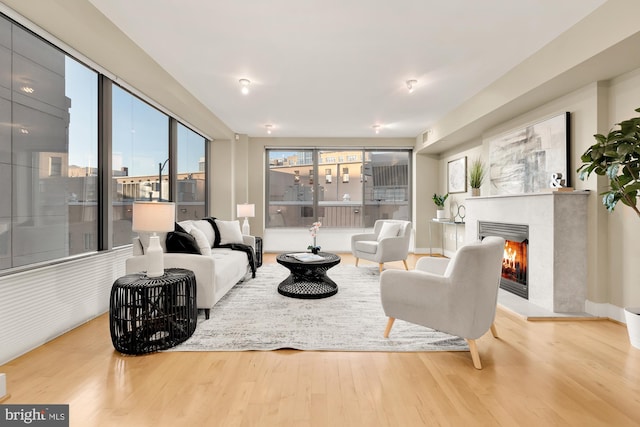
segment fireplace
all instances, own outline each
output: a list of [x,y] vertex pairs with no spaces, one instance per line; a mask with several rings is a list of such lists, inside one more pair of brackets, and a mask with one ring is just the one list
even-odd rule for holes
[[505,239],[505,243],[500,284],[501,288],[523,298],[528,299],[529,295],[528,278],[529,262],[528,252],[529,232],[527,225],[501,223],[478,221],[478,228],[480,239],[489,236],[497,236]]

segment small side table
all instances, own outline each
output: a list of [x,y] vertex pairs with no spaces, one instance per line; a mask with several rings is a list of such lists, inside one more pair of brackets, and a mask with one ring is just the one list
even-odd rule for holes
[[341,259],[338,255],[330,253],[320,252],[317,254],[323,259],[316,261],[301,261],[292,256],[295,254],[281,254],[276,257],[276,261],[290,270],[290,275],[278,285],[278,292],[283,295],[288,297],[306,299],[317,299],[329,297],[335,295],[338,291],[338,285],[331,279],[327,276],[326,271],[340,263]]
[[159,277],[147,277],[145,273],[135,273],[124,276],[116,280],[112,287],[110,299],[110,329],[112,342],[116,350],[122,353],[136,355],[154,352],[172,347],[188,339],[195,332],[197,315],[195,274],[191,270],[173,268],[165,270],[165,274]]
[[262,265],[263,259],[263,240],[261,237],[255,236],[255,257],[256,267],[260,267]]

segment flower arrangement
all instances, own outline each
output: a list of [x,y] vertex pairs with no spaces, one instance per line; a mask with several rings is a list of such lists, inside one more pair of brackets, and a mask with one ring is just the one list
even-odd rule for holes
[[309,229],[310,233],[313,238],[313,245],[310,245],[306,248],[315,254],[316,254],[321,250],[320,246],[317,246],[316,241],[318,231],[322,224],[321,222],[314,222],[310,228]]

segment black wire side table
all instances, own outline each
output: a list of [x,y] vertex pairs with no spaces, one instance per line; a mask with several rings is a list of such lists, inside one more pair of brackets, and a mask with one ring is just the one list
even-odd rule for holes
[[128,274],[116,280],[112,286],[110,300],[110,329],[112,342],[116,350],[124,354],[139,355],[166,349],[183,342],[195,332],[197,316],[196,293],[196,284],[195,275],[191,270],[172,268],[165,270],[164,275],[157,277],[147,277],[145,273]]
[[338,285],[326,275],[327,270],[340,263],[341,259],[339,256],[331,253],[319,252],[318,255],[322,257],[322,260],[314,261],[301,261],[292,256],[292,254],[281,254],[276,257],[276,261],[290,270],[291,274],[283,281],[278,285],[278,292],[283,295],[288,297],[306,299],[317,299],[329,297],[335,295],[338,291]]
[[261,267],[263,262],[263,240],[261,237],[255,236],[255,257],[256,267]]

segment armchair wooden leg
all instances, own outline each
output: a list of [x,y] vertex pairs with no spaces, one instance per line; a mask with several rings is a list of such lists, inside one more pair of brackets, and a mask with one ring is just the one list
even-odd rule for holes
[[476,369],[482,369],[482,366],[480,360],[479,354],[475,340],[471,339],[466,340],[469,346],[471,355],[472,356],[473,364]]
[[355,263],[356,268],[358,266],[359,258],[356,258]]
[[499,336],[496,328],[495,323],[492,323],[491,327],[490,329],[492,334],[494,338],[499,338]]
[[379,263],[379,272],[381,273],[383,270],[383,263]]
[[401,261],[403,262],[405,269],[406,270],[408,271],[409,270],[406,260]]
[[389,317],[387,325],[384,333],[384,337],[387,338],[388,338],[390,331],[394,323],[395,319],[396,318],[390,317]]

